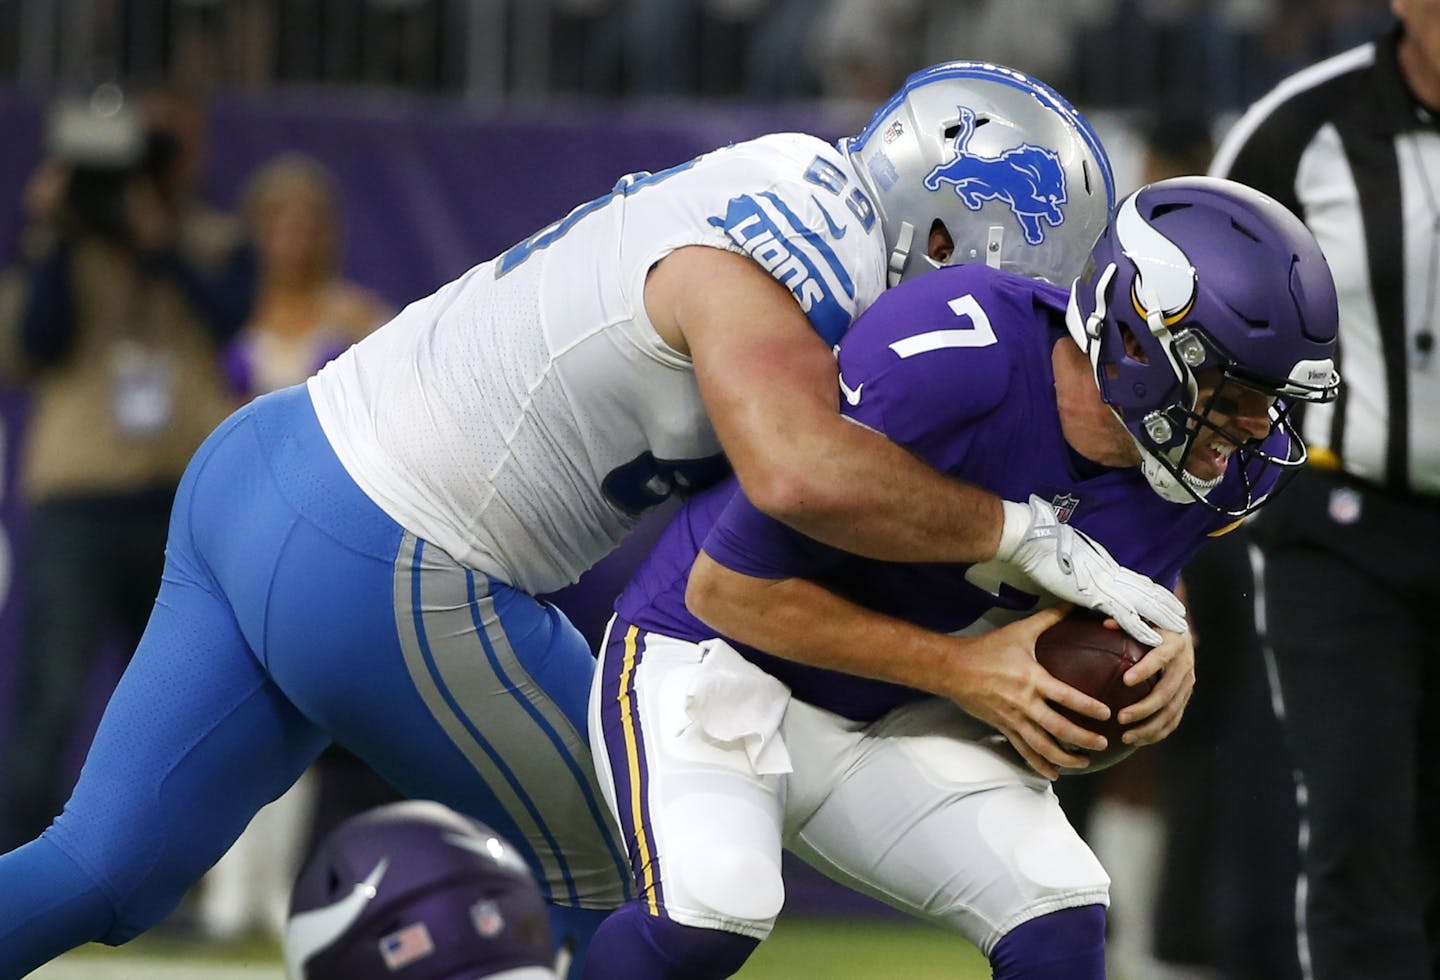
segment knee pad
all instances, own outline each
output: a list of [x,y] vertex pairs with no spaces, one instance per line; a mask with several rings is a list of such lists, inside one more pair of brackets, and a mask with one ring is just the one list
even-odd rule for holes
[[719,844],[709,847],[690,847],[677,864],[681,888],[670,891],[667,906],[678,921],[702,927],[730,927],[761,940],[768,935],[784,903],[784,887],[780,868],[769,855],[760,849],[734,844]]

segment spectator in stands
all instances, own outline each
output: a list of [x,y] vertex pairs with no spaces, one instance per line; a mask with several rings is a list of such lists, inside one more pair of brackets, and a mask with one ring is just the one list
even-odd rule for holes
[[867,101],[883,98],[905,74],[907,67],[920,61],[920,28],[925,18],[925,0],[831,0],[816,25],[811,52],[825,94],[830,97]]
[[[343,226],[341,194],[331,173],[319,161],[297,152],[277,157],[256,171],[244,194],[244,214],[257,259],[257,288],[252,315],[224,352],[225,376],[234,395],[241,401],[300,382],[392,316],[394,311],[378,296],[339,274]],[[396,792],[347,752],[331,748],[316,763],[314,780],[306,776],[279,800],[264,809],[204,880],[198,907],[199,926],[213,938],[230,939],[255,931],[281,936],[289,890],[304,854],[313,848],[313,842],[351,815],[398,798]]]
[[253,176],[245,193],[245,214],[258,261],[258,278],[253,313],[225,352],[225,372],[234,393],[243,400],[303,381],[340,352],[390,318],[395,311],[375,293],[340,276],[339,265],[343,228],[341,196],[332,175],[318,160],[295,152],[275,158]]
[[13,730],[25,736],[5,746],[0,794],[0,847],[28,839],[57,813],[75,774],[64,764],[80,723],[85,684],[105,640],[118,630],[127,651],[139,637],[158,589],[171,499],[189,455],[229,408],[217,371],[216,346],[239,327],[248,306],[248,277],[228,221],[191,200],[192,108],[173,94],[153,94],[137,105],[111,85],[86,101],[60,102],[50,117],[46,180],[58,180],[55,239],[29,277],[19,315],[5,325],[14,376],[31,398],[20,476],[28,507],[23,583],[23,643]]
[[[810,50],[818,19],[835,0],[554,0],[546,13],[528,12],[523,16],[542,20],[549,39],[548,84],[554,90],[606,96],[671,97],[697,96],[736,96],[760,100],[812,97],[819,93],[819,79],[811,67]],[[882,99],[899,81],[898,75],[888,81]],[[913,67],[914,59],[895,63]]]

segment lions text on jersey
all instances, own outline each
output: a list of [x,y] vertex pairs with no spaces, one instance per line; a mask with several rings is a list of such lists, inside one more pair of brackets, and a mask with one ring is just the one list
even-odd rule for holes
[[814,137],[784,133],[728,147],[667,171],[624,178],[611,194],[588,204],[406,310],[309,382],[322,427],[354,480],[398,523],[470,566],[529,593],[552,591],[572,581],[620,542],[644,510],[678,491],[702,488],[726,471],[688,359],[662,343],[642,302],[648,270],[668,253],[686,245],[706,245],[747,254],[790,290],[821,336],[832,344],[884,289],[883,244],[873,209],[841,153]]

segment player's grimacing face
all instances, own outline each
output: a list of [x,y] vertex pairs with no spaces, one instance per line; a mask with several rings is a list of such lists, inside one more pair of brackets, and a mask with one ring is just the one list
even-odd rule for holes
[[1262,440],[1269,435],[1272,425],[1270,413],[1275,401],[1274,396],[1223,377],[1219,370],[1201,371],[1196,378],[1198,390],[1196,409],[1203,414],[1204,421],[1185,458],[1185,467],[1192,476],[1207,481],[1223,475],[1233,451],[1245,442]]

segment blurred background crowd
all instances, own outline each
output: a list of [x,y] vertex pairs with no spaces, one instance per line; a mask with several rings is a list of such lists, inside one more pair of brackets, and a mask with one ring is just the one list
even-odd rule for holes
[[583,95],[590,98],[683,97],[762,99],[884,98],[912,67],[958,57],[985,58],[1042,76],[1081,105],[1149,109],[1180,105],[1191,111],[1235,110],[1288,71],[1368,37],[1387,10],[1374,0],[725,0],[59,0],[0,1],[0,74],[31,90],[111,72],[129,78],[167,77],[188,86],[264,93],[295,86],[339,86],[405,90],[476,100]]
[[[403,306],[637,169],[658,170],[730,140],[788,128],[833,138],[854,131],[914,68],[968,57],[1012,65],[1049,81],[1093,119],[1114,156],[1122,193],[1148,178],[1206,171],[1215,138],[1254,99],[1289,72],[1369,38],[1390,21],[1386,0],[49,0],[0,0],[0,118],[8,148],[0,159],[0,477],[0,852],[36,834],[60,805],[158,586],[170,499],[189,454],[225,413],[252,396],[299,381]],[[1288,978],[1293,968],[1294,803],[1250,617],[1244,548],[1210,556],[1190,584],[1197,609],[1201,690],[1177,737],[1099,778],[1067,781],[1063,794],[1115,875],[1117,964],[1137,976]],[[343,817],[390,794],[351,759],[335,753],[261,820],[182,912],[180,927],[222,938],[277,928],[292,875],[309,843]],[[648,539],[646,533],[556,598],[588,636],[599,637],[611,598]],[[789,909],[829,914],[879,914],[874,907],[797,876]]]

